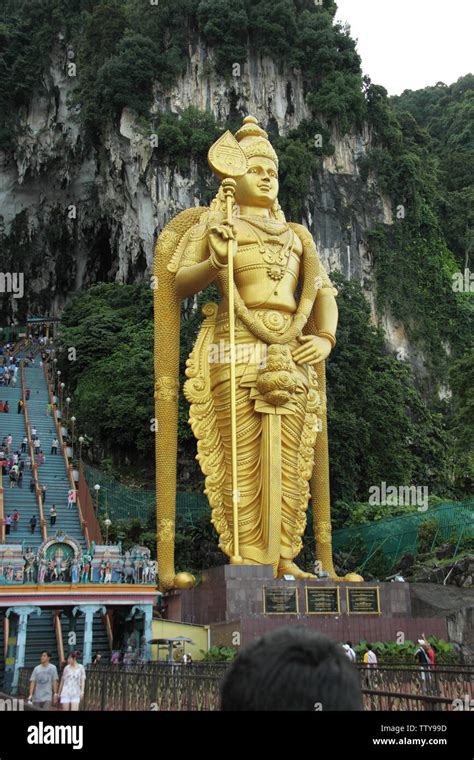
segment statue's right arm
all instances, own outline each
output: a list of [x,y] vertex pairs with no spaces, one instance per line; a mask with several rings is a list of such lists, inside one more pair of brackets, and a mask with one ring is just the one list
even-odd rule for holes
[[200,234],[197,228],[193,227],[186,234],[181,244],[183,247],[183,253],[180,261],[180,265],[175,278],[175,286],[178,296],[183,299],[203,290],[212,282],[216,279],[219,270],[212,264],[209,254],[208,239],[207,232]]

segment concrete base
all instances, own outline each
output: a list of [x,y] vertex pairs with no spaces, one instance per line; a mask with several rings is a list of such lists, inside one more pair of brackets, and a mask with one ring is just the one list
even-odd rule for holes
[[[313,579],[291,580],[274,580],[271,566],[241,566],[225,565],[205,571],[201,584],[193,589],[172,591],[165,595],[166,619],[211,626],[211,645],[244,645],[268,631],[287,625],[302,625],[313,630],[322,631],[336,640],[357,642],[362,639],[370,641],[400,639],[401,632],[406,639],[416,640],[423,633],[447,639],[448,630],[445,616],[434,617],[429,614],[413,617],[411,584],[398,582],[388,583],[352,583]],[[264,611],[264,589],[285,589],[296,588],[297,614],[269,614]],[[310,613],[307,607],[307,588],[339,588],[340,608],[336,613]],[[381,612],[356,614],[348,609],[348,589],[373,589],[378,588]]]

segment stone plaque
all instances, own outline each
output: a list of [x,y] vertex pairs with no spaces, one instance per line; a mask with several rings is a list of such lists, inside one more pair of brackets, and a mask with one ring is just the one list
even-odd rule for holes
[[379,587],[372,587],[370,588],[347,588],[347,610],[348,614],[380,614],[380,608]]
[[340,614],[340,600],[339,589],[336,587],[306,587],[306,610],[308,614]]
[[263,587],[263,608],[264,614],[298,614],[298,599],[296,587]]

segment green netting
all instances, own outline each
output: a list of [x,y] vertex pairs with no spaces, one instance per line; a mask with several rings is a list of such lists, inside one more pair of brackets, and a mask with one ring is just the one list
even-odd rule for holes
[[[110,518],[117,520],[138,518],[145,522],[155,508],[155,490],[149,490],[129,488],[97,469],[89,466],[84,466],[84,471],[91,495],[96,504],[96,495],[95,484],[101,485],[98,494],[98,509],[99,515],[104,515],[107,507]],[[193,526],[200,515],[211,513],[206,496],[201,493],[182,492],[177,494],[177,519]]]
[[[419,546],[421,524],[433,521],[432,547],[443,541],[454,540],[458,545],[463,538],[474,538],[474,501],[460,503],[452,502],[431,507],[425,512],[415,512],[375,522],[337,530],[333,532],[333,545],[335,553],[341,552],[357,558],[358,569],[362,570],[375,553],[382,551],[393,566],[404,555],[410,553],[415,554]],[[100,484],[98,503],[99,514],[104,515],[106,509],[113,520],[140,518],[144,523],[155,508],[155,494],[153,490],[134,489],[127,487],[95,468],[85,466],[84,471],[94,502],[97,496],[93,485]],[[177,492],[177,519],[186,524],[194,525],[201,515],[210,513],[207,499],[203,493]],[[312,525],[311,506],[308,513],[308,525]],[[306,537],[305,542],[311,543],[311,539]]]
[[342,552],[364,557],[358,569],[362,569],[375,553],[381,551],[394,566],[403,555],[417,553],[420,543],[420,527],[426,523],[432,523],[432,529],[429,536],[429,550],[444,541],[452,541],[456,543],[455,557],[461,540],[474,537],[474,501],[459,503],[452,502],[431,507],[424,512],[416,511],[412,513],[375,522],[338,530],[333,532],[333,546],[335,552]]

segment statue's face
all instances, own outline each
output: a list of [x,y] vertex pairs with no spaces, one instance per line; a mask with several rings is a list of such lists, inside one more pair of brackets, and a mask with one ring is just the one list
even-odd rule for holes
[[246,174],[237,180],[237,185],[235,199],[237,204],[245,206],[256,206],[266,208],[271,208],[277,198],[279,186],[278,177],[278,171],[276,165],[270,158],[256,156],[249,159],[249,168]]

